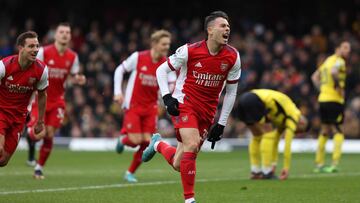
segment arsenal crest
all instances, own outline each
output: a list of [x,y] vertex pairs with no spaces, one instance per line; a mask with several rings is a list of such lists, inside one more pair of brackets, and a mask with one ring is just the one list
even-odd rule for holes
[[36,78],[32,77],[30,77],[28,81],[29,86],[30,85],[34,85],[35,81],[36,83]]
[[220,67],[221,71],[223,71],[227,70],[228,66],[228,64],[224,62],[221,62]]

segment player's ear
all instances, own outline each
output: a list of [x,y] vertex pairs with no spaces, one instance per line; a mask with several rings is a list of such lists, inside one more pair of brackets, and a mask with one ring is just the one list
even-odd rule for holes
[[213,32],[213,27],[214,26],[210,25],[207,27],[207,31],[208,35],[211,35]]
[[23,51],[21,50],[25,47],[21,45],[17,45],[17,48],[18,52]]

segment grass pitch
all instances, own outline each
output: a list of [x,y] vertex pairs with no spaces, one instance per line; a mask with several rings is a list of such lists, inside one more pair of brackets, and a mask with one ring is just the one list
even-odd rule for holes
[[[25,164],[27,153],[23,151],[17,151],[7,167],[0,169],[0,203],[28,202],[45,203],[66,202],[110,202],[125,203],[130,202],[155,203],[183,202],[180,175],[170,167],[160,154],[156,155],[152,161],[143,164],[137,172],[136,176],[140,182],[136,184],[129,184],[123,181],[123,175],[129,164],[133,153],[126,153],[119,155],[114,152],[73,152],[58,149],[53,151],[44,171],[46,179],[41,181],[32,179],[33,169]],[[246,151],[235,151],[230,153],[200,153],[197,160],[197,167],[196,200],[201,203],[224,202],[318,202],[360,202],[360,154],[345,154],[342,159],[339,173],[331,174],[312,174],[314,154],[294,154],[289,180],[283,181],[276,180],[256,181],[249,180],[249,170],[248,155]]]

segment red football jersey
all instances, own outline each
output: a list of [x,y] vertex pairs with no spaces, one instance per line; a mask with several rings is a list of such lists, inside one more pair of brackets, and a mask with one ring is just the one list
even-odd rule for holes
[[48,85],[48,71],[46,65],[38,59],[25,70],[21,70],[21,68],[18,62],[18,55],[14,55],[5,58],[0,61],[0,108],[6,112],[12,115],[14,119],[21,122],[26,118],[27,108],[33,91],[38,90],[44,90]]
[[59,107],[65,107],[65,101],[64,97],[65,91],[65,82],[69,74],[75,74],[79,72],[79,63],[77,54],[69,48],[61,55],[57,50],[54,44],[52,44],[47,46],[40,48],[37,58],[44,62],[48,66],[49,72],[49,86],[47,90],[48,97],[47,98],[47,109],[53,108],[54,106]]
[[166,61],[166,57],[164,57],[156,63],[153,62],[151,57],[150,50],[145,50],[147,51],[136,52],[127,59],[122,64],[127,72],[131,72],[127,86],[125,95],[124,106],[126,109],[137,107],[149,107],[157,104],[158,96],[158,91],[159,89],[156,76],[156,70],[162,63]]
[[182,46],[176,52],[176,53],[169,57],[168,62],[169,67],[173,70],[179,70],[180,72],[176,82],[175,89],[172,96],[177,99],[181,103],[191,105],[197,112],[206,117],[211,118],[215,116],[216,111],[220,94],[224,86],[224,82],[231,83],[237,83],[241,73],[240,57],[236,49],[228,45],[224,46],[217,55],[211,55],[208,50],[206,41],[201,41],[196,43]]

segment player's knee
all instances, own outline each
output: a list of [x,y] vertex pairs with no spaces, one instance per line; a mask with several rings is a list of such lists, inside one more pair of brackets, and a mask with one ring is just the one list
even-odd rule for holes
[[191,141],[184,146],[184,149],[187,151],[194,152],[198,152],[199,144],[200,146],[200,141],[194,140],[195,141]]
[[6,158],[2,158],[0,161],[0,167],[3,167],[7,165],[9,160]]
[[178,171],[179,173],[180,171],[180,163],[173,163],[173,166],[174,170]]
[[141,144],[143,141],[143,139],[142,134],[129,134],[129,138],[131,141],[133,143],[137,145]]

